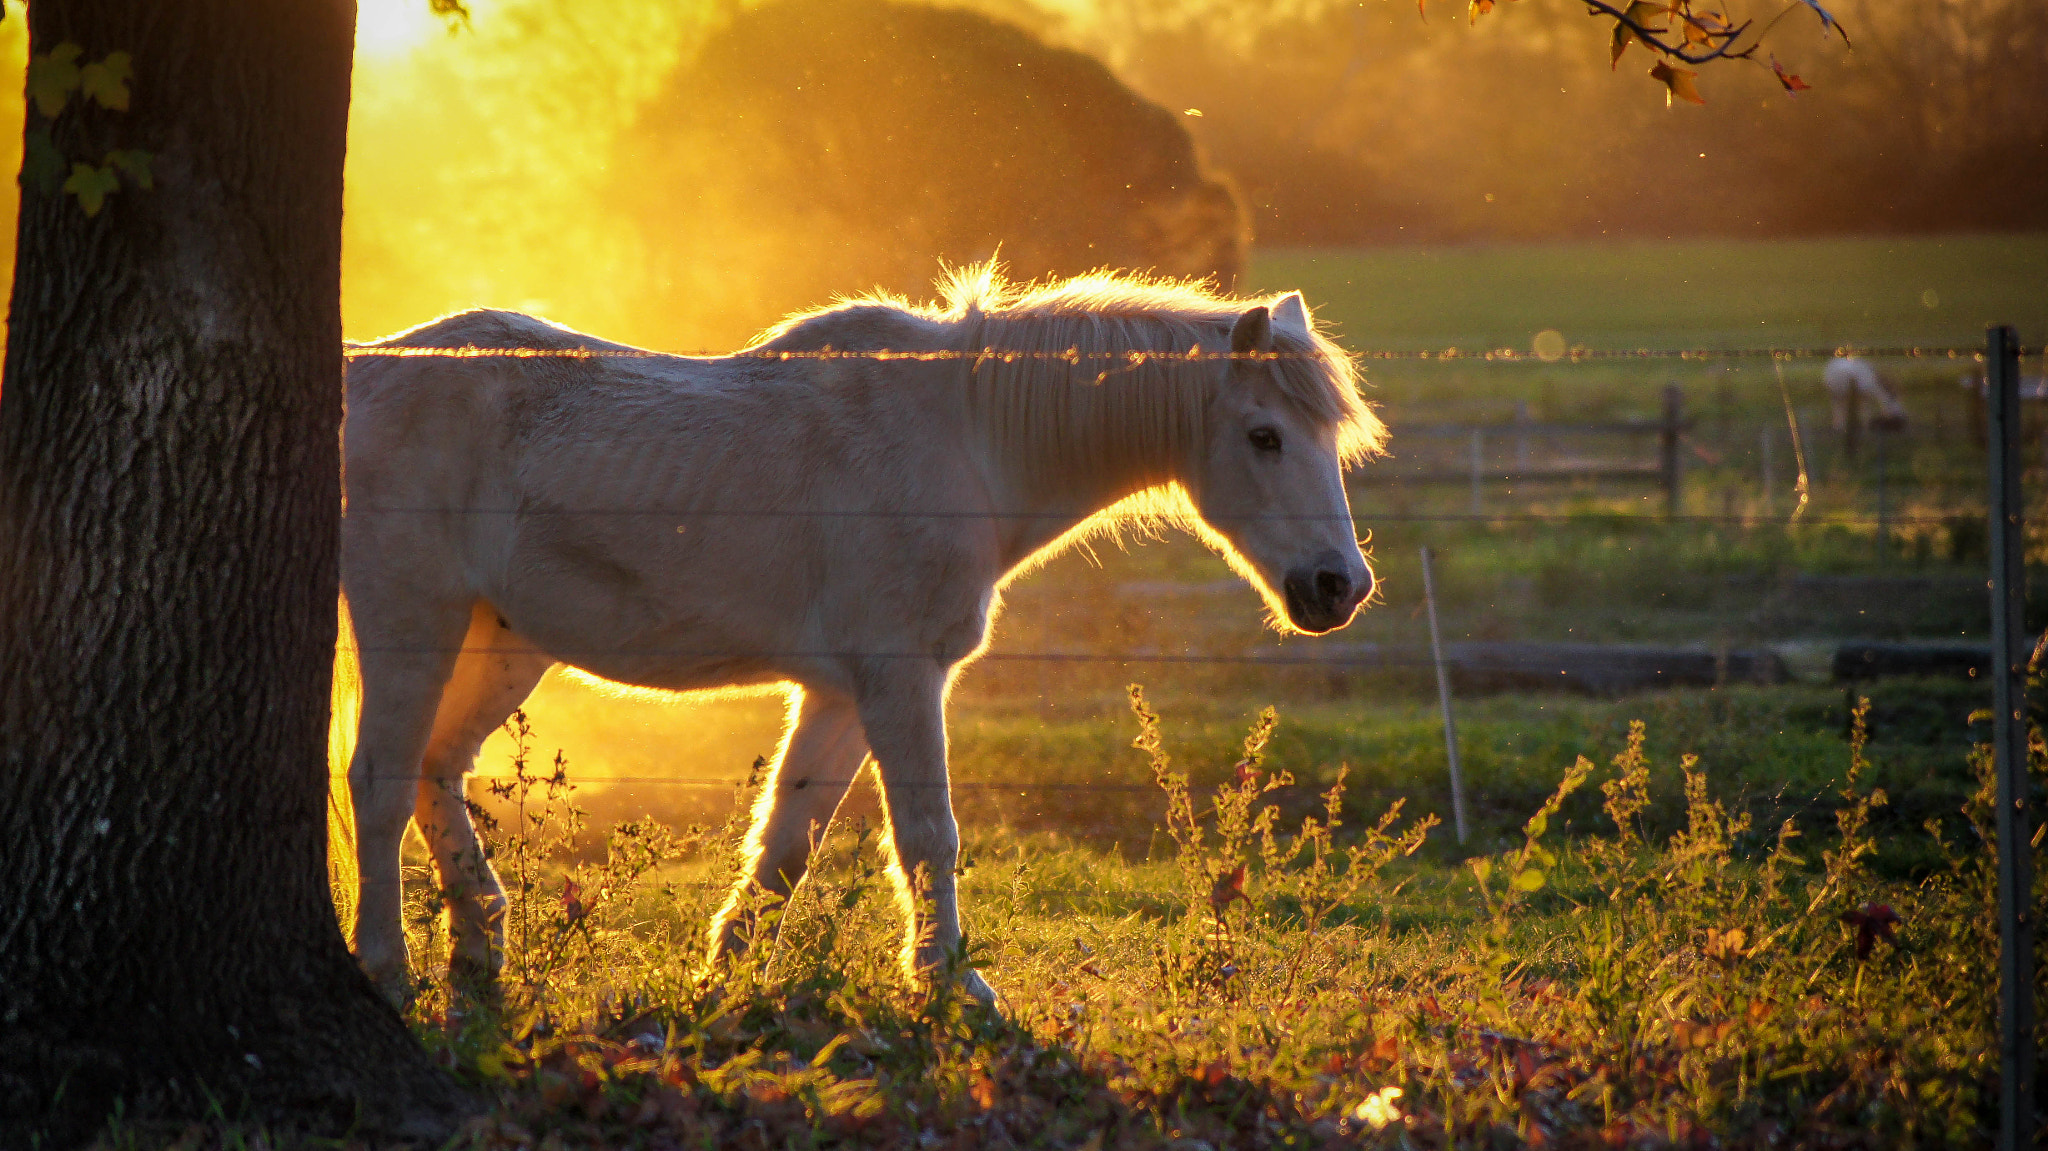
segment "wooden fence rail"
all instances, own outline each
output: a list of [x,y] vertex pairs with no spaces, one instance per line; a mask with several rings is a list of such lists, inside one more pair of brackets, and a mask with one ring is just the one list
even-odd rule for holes
[[[1659,419],[1544,424],[1526,419],[1526,407],[1518,405],[1516,421],[1505,423],[1400,427],[1395,434],[1402,439],[1465,439],[1469,444],[1469,466],[1459,469],[1436,468],[1411,471],[1372,469],[1353,475],[1351,482],[1358,486],[1470,484],[1472,515],[1481,515],[1483,486],[1490,482],[1526,483],[1590,481],[1648,481],[1664,487],[1666,515],[1683,515],[1683,471],[1680,443],[1691,422],[1685,418],[1682,390],[1674,383],[1663,388],[1663,412]],[[1552,439],[1590,436],[1657,437],[1659,458],[1655,464],[1610,464],[1535,466],[1528,464],[1528,441],[1535,439]],[[1485,450],[1489,440],[1514,442],[1516,465],[1507,469],[1486,467]]]

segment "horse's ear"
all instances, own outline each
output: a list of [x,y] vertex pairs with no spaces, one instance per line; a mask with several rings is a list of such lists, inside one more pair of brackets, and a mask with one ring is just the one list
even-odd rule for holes
[[1271,318],[1267,308],[1262,305],[1249,308],[1236,320],[1231,333],[1231,348],[1233,353],[1270,352],[1273,347]]
[[1274,327],[1306,340],[1310,338],[1310,321],[1304,298],[1299,291],[1293,291],[1280,299],[1272,308],[1272,322]]

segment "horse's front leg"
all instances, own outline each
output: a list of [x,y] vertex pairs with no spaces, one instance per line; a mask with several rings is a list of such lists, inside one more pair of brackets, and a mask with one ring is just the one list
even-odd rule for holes
[[793,710],[792,721],[754,807],[752,825],[743,845],[740,873],[732,893],[711,923],[709,960],[712,966],[745,949],[761,929],[758,912],[785,901],[806,874],[809,858],[848,789],[868,750],[858,713],[848,696],[817,689],[805,689]]
[[[961,944],[956,888],[959,836],[950,801],[944,720],[945,670],[936,665],[897,660],[897,667],[873,668],[862,684],[859,709],[880,772],[891,857],[890,873],[909,924],[902,960],[912,978],[927,979]],[[979,973],[969,970],[959,976],[964,989],[991,1007],[997,996]]]

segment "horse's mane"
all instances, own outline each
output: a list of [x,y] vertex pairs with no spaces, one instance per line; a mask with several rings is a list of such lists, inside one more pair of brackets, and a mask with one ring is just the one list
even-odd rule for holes
[[[1194,366],[1162,356],[1129,358],[1130,353],[1228,352],[1228,330],[1245,309],[1274,299],[1224,296],[1205,283],[1105,272],[1036,283],[1013,284],[992,261],[950,271],[939,283],[940,302],[922,305],[880,293],[840,300],[831,306],[792,316],[763,335],[760,347],[833,346],[851,349],[882,334],[911,335],[906,319],[972,359],[968,363],[974,404],[991,436],[1051,469],[1069,473],[1134,459],[1149,471],[1197,444],[1205,433],[1206,390],[1224,376],[1211,365]],[[1358,392],[1359,375],[1351,356],[1312,325],[1307,338],[1275,328],[1276,372],[1284,400],[1316,425],[1333,430],[1344,463],[1355,464],[1379,452],[1385,428]]]

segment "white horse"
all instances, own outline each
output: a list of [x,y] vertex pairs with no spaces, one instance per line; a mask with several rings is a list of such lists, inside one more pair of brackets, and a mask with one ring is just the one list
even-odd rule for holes
[[[507,311],[468,311],[354,350],[348,381],[343,577],[361,656],[362,716],[351,769],[361,885],[356,952],[367,971],[394,995],[405,981],[398,850],[410,814],[428,840],[448,909],[454,976],[488,980],[501,966],[503,894],[466,815],[461,786],[481,743],[558,662],[622,683],[677,691],[792,683],[791,718],[754,810],[741,875],[709,932],[712,963],[745,946],[754,932],[746,910],[791,893],[820,834],[868,756],[878,765],[894,885],[909,922],[903,961],[913,976],[929,974],[960,942],[955,880],[958,834],[949,799],[945,702],[953,677],[986,646],[1003,584],[1090,530],[1136,516],[1181,523],[1221,553],[1265,598],[1275,627],[1317,634],[1346,625],[1374,585],[1355,535],[1340,472],[1378,450],[1385,429],[1360,398],[1352,360],[1316,329],[1298,292],[1262,303],[1221,297],[1197,286],[1099,274],[1042,286],[1013,287],[990,266],[953,274],[938,307],[862,298],[789,319],[747,352],[719,359],[648,355]],[[971,970],[960,977],[985,1002],[994,992]]]

